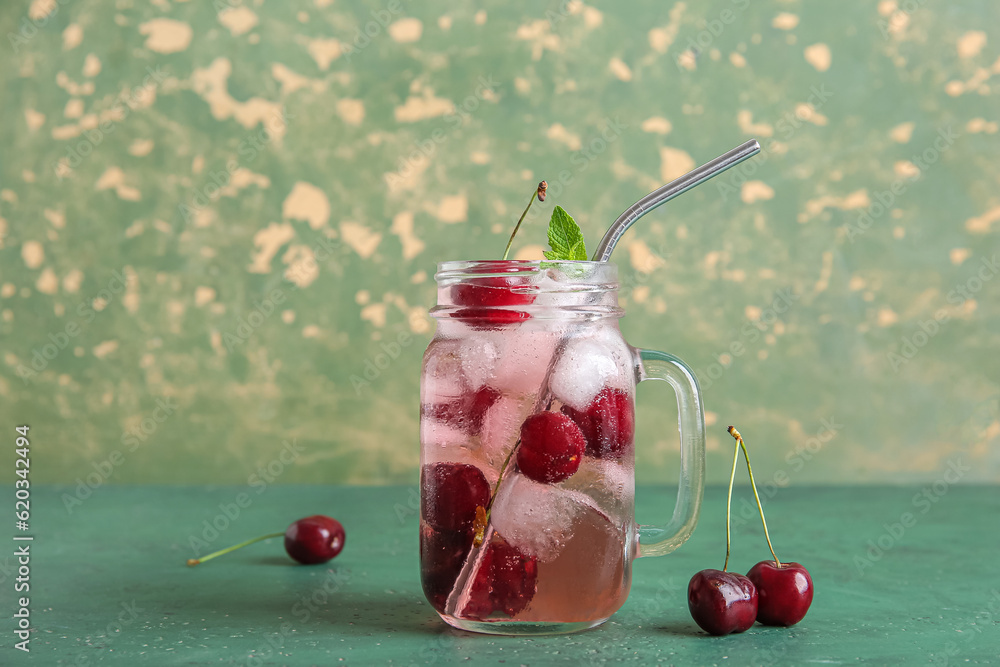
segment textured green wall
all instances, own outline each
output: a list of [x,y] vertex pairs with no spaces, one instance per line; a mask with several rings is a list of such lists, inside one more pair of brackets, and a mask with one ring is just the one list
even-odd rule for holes
[[[753,136],[765,145],[762,157],[647,216],[615,252],[626,283],[624,331],[633,344],[665,349],[687,359],[702,377],[708,418],[711,480],[726,478],[731,441],[723,429],[734,421],[756,451],[761,478],[794,484],[938,479],[952,466],[967,481],[1000,481],[1000,4],[991,1],[798,3],[794,0],[612,3],[289,2],[35,0],[1,3],[0,110],[0,424],[10,437],[14,423],[32,424],[34,481],[175,482],[410,482],[416,479],[419,363],[434,326],[424,315],[434,299],[433,273],[438,260],[499,256],[511,224],[538,179],[547,178],[551,196],[519,236],[518,256],[536,257],[544,240],[544,217],[556,202],[576,215],[592,244],[622,208],[659,184]],[[640,480],[664,480],[676,474],[675,435],[656,421],[669,390],[653,387],[640,397]],[[386,370],[371,372],[384,346],[399,353]]]

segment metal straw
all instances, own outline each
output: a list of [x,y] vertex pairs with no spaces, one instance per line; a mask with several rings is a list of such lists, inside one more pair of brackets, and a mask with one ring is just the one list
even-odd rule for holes
[[594,261],[607,262],[619,240],[634,223],[647,213],[690,189],[751,157],[760,151],[760,146],[757,140],[750,140],[650,193],[624,211],[613,223],[599,244],[592,258]]

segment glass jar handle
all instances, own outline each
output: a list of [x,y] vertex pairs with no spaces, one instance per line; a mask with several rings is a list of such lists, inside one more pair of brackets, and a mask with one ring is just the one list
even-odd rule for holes
[[639,542],[638,557],[664,555],[678,548],[691,536],[697,521],[703,496],[705,467],[705,435],[704,412],[696,377],[691,369],[680,359],[670,354],[651,350],[637,349],[639,381],[652,380],[662,380],[668,382],[675,392],[679,416],[680,450],[680,470],[678,494],[672,518],[666,526],[639,526]]

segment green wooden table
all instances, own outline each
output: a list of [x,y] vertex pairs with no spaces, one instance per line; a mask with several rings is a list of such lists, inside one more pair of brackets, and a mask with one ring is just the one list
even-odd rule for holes
[[[701,523],[691,541],[670,557],[636,561],[632,594],[623,609],[601,628],[571,636],[523,638],[472,635],[446,628],[422,598],[417,573],[416,487],[102,487],[68,512],[64,494],[72,488],[35,486],[32,497],[31,654],[13,649],[13,546],[0,551],[0,598],[7,628],[0,654],[1,665],[259,665],[610,664],[746,665],[797,664],[1000,664],[1000,575],[996,564],[1000,546],[1000,488],[952,486],[943,481],[934,486],[781,489],[765,504],[778,556],[808,565],[816,585],[815,601],[805,621],[790,630],[756,626],[744,634],[712,639],[696,627],[686,610],[686,584],[695,570],[721,566],[724,555],[724,488],[708,489]],[[292,519],[323,512],[341,519],[347,530],[346,550],[329,566],[295,566],[284,554],[280,540],[265,542],[191,570],[183,563],[193,555],[192,540],[203,540],[214,548],[285,527]],[[758,524],[736,516],[734,567],[743,572],[768,553]],[[673,500],[670,489],[640,488],[639,521],[653,522]],[[749,494],[746,487],[738,492],[737,509]]]

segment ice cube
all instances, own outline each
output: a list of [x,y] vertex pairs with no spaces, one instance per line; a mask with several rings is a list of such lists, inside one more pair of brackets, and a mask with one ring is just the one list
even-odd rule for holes
[[510,395],[502,395],[487,412],[483,420],[480,442],[483,454],[493,469],[498,470],[508,454],[515,445],[519,436],[521,424],[533,406],[533,401],[527,401],[521,397]]
[[464,339],[458,351],[460,357],[462,372],[470,389],[477,390],[487,383],[492,377],[500,353],[497,345],[486,335],[479,335],[473,334]]
[[443,338],[434,340],[426,350],[421,387],[421,402],[426,405],[439,404],[458,399],[467,393],[467,388],[463,379],[461,356],[461,340]]
[[606,347],[591,339],[569,340],[557,361],[550,380],[550,388],[554,396],[567,405],[581,411],[585,410],[601,389],[612,382],[618,374],[618,367],[615,356]]
[[574,520],[582,510],[595,507],[593,501],[586,494],[554,485],[538,483],[518,473],[508,473],[494,501],[491,513],[491,522],[496,531],[509,543],[527,555],[537,557],[542,563],[554,560],[572,536]]
[[499,358],[496,363],[495,370],[496,387],[506,393],[525,395],[533,394],[537,395],[542,385],[557,346],[564,334],[563,328],[533,323],[529,321],[517,327],[517,331],[504,332]]
[[561,484],[564,488],[588,495],[596,506],[600,507],[612,520],[615,524],[630,520],[633,515],[634,491],[634,479],[631,466],[624,465],[614,460],[584,456],[578,471]]

